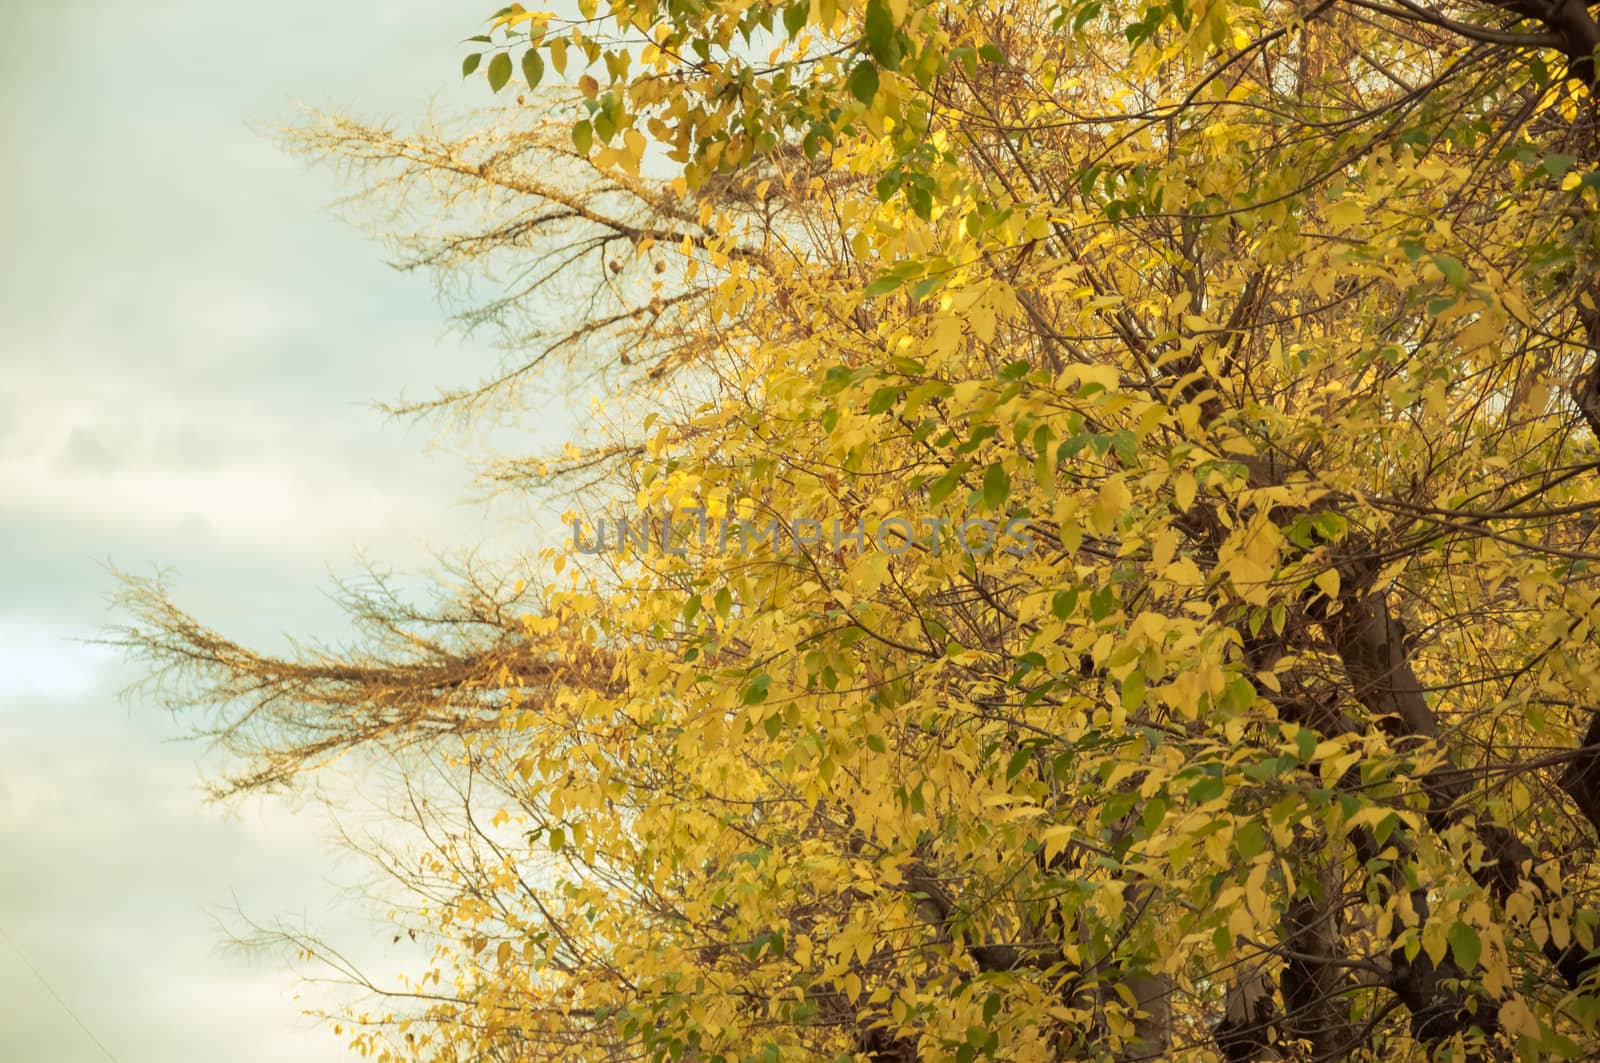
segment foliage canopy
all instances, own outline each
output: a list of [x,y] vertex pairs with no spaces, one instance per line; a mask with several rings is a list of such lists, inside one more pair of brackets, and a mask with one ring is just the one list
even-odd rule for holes
[[[588,544],[601,511],[739,533],[615,545],[598,554],[551,549],[525,586],[513,566],[473,568],[444,607],[372,592],[351,603],[369,638],[359,651],[267,659],[206,630],[149,583],[131,586],[129,635],[247,761],[235,788],[281,785],[351,748],[391,757],[411,781],[418,846],[383,857],[417,902],[395,918],[437,946],[430,974],[356,1022],[356,1046],[386,1060],[780,1060],[1574,1058],[1599,1045],[1600,654],[1596,653],[1600,402],[1594,17],[1576,0],[1218,0],[923,3],[918,0],[582,0],[580,18],[506,8],[462,68],[528,91],[482,126],[405,132],[324,115],[287,134],[308,155],[341,161],[400,225],[391,235],[402,263],[462,277],[483,266],[504,283],[465,320],[502,328],[509,359],[501,377],[406,410],[463,418],[537,415],[528,385],[555,372],[605,388],[599,427],[560,454],[504,457],[486,472],[499,488],[568,502]],[[1006,549],[973,545],[974,519],[1019,532]]]

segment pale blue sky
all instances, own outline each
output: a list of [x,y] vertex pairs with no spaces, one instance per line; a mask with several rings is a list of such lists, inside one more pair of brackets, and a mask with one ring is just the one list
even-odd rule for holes
[[[290,913],[360,939],[356,913],[335,887],[356,877],[319,838],[321,818],[280,803],[206,806],[199,787],[203,749],[172,740],[184,730],[150,704],[123,705],[115,696],[137,670],[78,639],[106,624],[107,560],[134,571],[172,565],[180,600],[227,633],[277,646],[285,633],[338,635],[337,616],[321,593],[358,550],[403,569],[482,536],[484,513],[466,504],[466,473],[450,453],[427,453],[428,435],[384,420],[367,402],[478,379],[498,361],[483,343],[447,334],[428,279],[388,271],[377,247],[324,210],[338,191],[330,176],[293,163],[245,124],[289,115],[297,98],[387,117],[487,103],[486,88],[456,79],[461,45],[493,4],[290,0],[244,7],[191,0],[0,0],[0,134],[8,148],[0,182],[0,656],[0,924],[122,1063],[253,1063],[347,1059],[331,1035],[298,1016],[294,978],[281,963],[226,951],[214,916],[234,902],[263,919]],[[105,1058],[0,941],[0,1062],[81,1063]]]

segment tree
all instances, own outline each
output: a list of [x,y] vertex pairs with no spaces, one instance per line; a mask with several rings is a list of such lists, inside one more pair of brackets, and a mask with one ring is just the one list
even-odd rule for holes
[[1600,734],[1594,574],[1600,404],[1594,19],[1580,4],[1372,2],[962,5],[704,2],[593,4],[575,21],[506,8],[462,67],[504,89],[518,64],[531,94],[484,129],[403,132],[321,115],[287,135],[311,157],[342,161],[399,224],[400,261],[457,278],[485,266],[505,285],[464,319],[505,329],[507,372],[404,412],[463,419],[534,414],[525,385],[563,367],[614,392],[601,426],[561,454],[499,461],[490,481],[569,504],[574,544],[546,552],[527,586],[514,565],[470,567],[445,605],[411,605],[380,587],[351,600],[364,648],[270,660],[204,628],[151,583],[131,583],[129,638],[247,764],[234,789],[289,784],[345,749],[393,759],[418,845],[376,854],[417,897],[401,924],[437,943],[430,974],[360,1021],[358,1044],[383,1058],[784,1060],[1544,1058],[1584,1055],[1595,1043]]

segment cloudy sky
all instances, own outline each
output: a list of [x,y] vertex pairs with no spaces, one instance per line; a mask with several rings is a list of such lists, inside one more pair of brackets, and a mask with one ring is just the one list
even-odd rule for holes
[[117,698],[138,669],[85,642],[107,625],[108,562],[135,572],[170,566],[180,602],[229,634],[274,648],[289,634],[338,636],[338,616],[322,593],[358,552],[402,569],[481,536],[486,514],[470,504],[463,466],[423,431],[384,420],[368,403],[478,378],[497,361],[485,343],[448,333],[427,279],[389,271],[372,243],[328,214],[334,178],[292,162],[248,126],[290,115],[297,99],[393,118],[484,102],[486,89],[454,78],[466,37],[493,4],[296,0],[244,7],[191,0],[0,0],[0,130],[7,148],[0,186],[0,757],[0,1059],[22,1063],[78,1063],[106,1058],[27,968],[24,955],[121,1063],[241,1063],[348,1058],[330,1034],[298,1014],[296,979],[283,962],[228,950],[217,919],[234,904],[263,919],[288,914],[337,930],[358,927],[341,885],[356,876],[334,858],[317,815],[280,802],[208,806],[199,787],[207,758],[156,705]]

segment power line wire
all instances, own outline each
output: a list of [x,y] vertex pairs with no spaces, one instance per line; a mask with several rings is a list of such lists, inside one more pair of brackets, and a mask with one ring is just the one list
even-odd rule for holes
[[59,993],[54,988],[5,930],[3,926],[0,926],[0,935],[42,986],[100,1051],[113,1063],[120,1063],[113,1054],[88,1027]]

